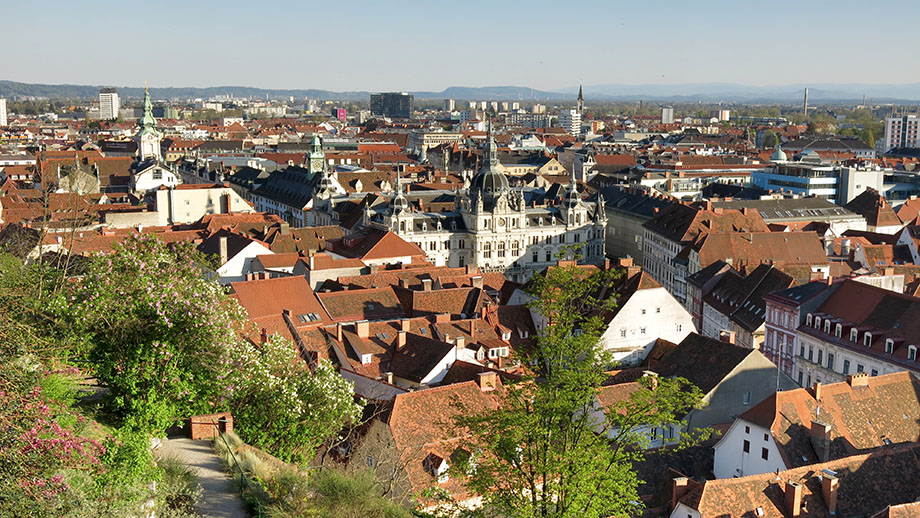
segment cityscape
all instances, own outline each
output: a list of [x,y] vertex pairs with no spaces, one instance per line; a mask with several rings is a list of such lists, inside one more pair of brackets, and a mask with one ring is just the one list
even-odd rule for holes
[[[781,5],[801,12],[784,27],[764,10],[710,3],[573,7],[536,3],[533,12],[501,4],[478,25],[441,5],[279,6],[292,18],[262,27],[246,16],[260,7],[231,1],[223,9],[165,4],[163,12],[113,11],[104,41],[98,19],[70,5],[48,5],[47,27],[83,43],[80,57],[62,57],[59,43],[43,41],[15,52],[0,85],[0,516],[487,518],[576,517],[920,517],[920,73],[880,74],[904,64],[902,52],[887,55],[880,40],[843,41],[833,27],[845,20],[835,5]],[[299,16],[314,29],[342,25],[306,45],[285,32]],[[36,6],[13,6],[14,38],[27,38]],[[532,37],[560,33],[560,14],[573,16],[567,44]],[[235,37],[243,48],[234,56],[219,53]],[[723,36],[701,30],[706,21],[723,23]],[[509,26],[529,29],[531,38],[512,38]],[[868,18],[865,29],[876,35],[887,26]],[[102,41],[117,47],[99,64]],[[270,56],[263,43],[277,34]],[[813,50],[808,63],[793,54]]]

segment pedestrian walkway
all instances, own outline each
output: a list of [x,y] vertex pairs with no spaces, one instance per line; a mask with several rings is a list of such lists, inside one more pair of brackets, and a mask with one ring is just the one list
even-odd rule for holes
[[199,513],[204,517],[225,518],[248,518],[248,514],[240,497],[238,484],[228,475],[220,458],[214,451],[210,441],[177,437],[164,440],[157,452],[158,457],[173,457],[185,464],[195,473],[203,490],[198,506]]

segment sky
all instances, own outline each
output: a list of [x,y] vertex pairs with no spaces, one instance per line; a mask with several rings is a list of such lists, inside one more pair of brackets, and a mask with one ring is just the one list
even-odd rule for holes
[[751,85],[781,85],[797,83],[875,83],[898,84],[920,82],[920,67],[914,66],[914,52],[920,45],[920,33],[897,22],[920,16],[920,3],[915,0],[884,0],[884,6],[862,0],[775,0],[539,1],[321,1],[134,1],[13,0],[2,8],[4,49],[0,67],[0,79],[31,83],[142,86],[147,79],[152,87],[250,86],[263,88],[389,91],[393,90],[440,91],[449,86],[515,85],[554,91],[580,84],[674,84],[724,82]]

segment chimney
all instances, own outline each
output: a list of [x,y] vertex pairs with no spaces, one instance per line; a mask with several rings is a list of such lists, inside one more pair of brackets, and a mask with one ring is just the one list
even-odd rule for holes
[[619,258],[618,261],[618,265],[622,267],[628,267],[633,266],[634,263],[632,258]]
[[367,338],[369,335],[369,322],[366,320],[363,320],[355,322],[355,331],[359,338]]
[[677,477],[672,480],[672,490],[671,509],[673,510],[676,506],[679,500],[689,492],[689,478],[685,477]]
[[839,480],[837,476],[829,473],[830,470],[825,469],[821,471],[822,483],[822,492],[828,512],[831,516],[836,515],[837,494],[838,492]]
[[369,272],[370,274],[374,274],[378,273],[379,269],[379,264],[370,264],[369,267]]
[[336,338],[338,341],[342,341],[343,337],[343,325],[340,323],[336,323]]
[[393,372],[389,371],[388,371],[384,373],[384,374],[386,382],[387,383],[391,385],[393,384]]
[[784,491],[785,495],[785,502],[788,518],[796,518],[801,515],[802,499],[802,486],[799,484],[790,480],[786,482]]
[[450,314],[446,313],[440,313],[435,316],[435,323],[445,323],[450,322]]
[[650,378],[651,383],[650,384],[650,389],[655,390],[658,385],[658,374],[655,372],[646,370],[642,372],[642,378]]
[[721,330],[720,333],[719,339],[724,342],[731,344],[735,344],[736,340],[735,339],[735,331]]
[[422,291],[428,292],[432,290],[432,279],[428,278],[429,279],[422,279]]
[[268,339],[268,334],[266,328],[262,328],[260,334],[260,343],[263,344],[267,343]]
[[498,385],[498,381],[496,372],[491,371],[479,372],[477,379],[477,382],[482,392],[491,391],[495,389]]
[[401,348],[405,346],[406,345],[407,333],[406,331],[400,330],[397,334],[397,348]]
[[219,256],[221,265],[228,263],[228,240],[227,236],[219,236]]
[[399,287],[401,288],[408,289],[408,279],[404,278],[400,278],[402,279],[399,279]]
[[280,234],[283,235],[289,235],[290,233],[290,224],[288,223],[281,223],[279,229],[280,227]]
[[408,318],[402,318],[400,322],[400,330],[406,332],[410,331],[410,326],[411,320]]
[[471,276],[471,285],[476,288],[482,289],[484,285],[483,282],[483,278],[481,275]]
[[890,267],[888,267],[883,269],[883,275],[886,276],[890,276],[894,275],[894,269]]
[[822,386],[820,382],[817,382],[813,385],[812,390],[814,399],[819,402],[822,396]]
[[471,339],[474,337],[476,328],[475,321],[474,319],[470,319],[469,322],[468,334],[470,335]]
[[864,387],[868,386],[869,376],[867,373],[864,372],[852,374],[847,377],[847,383],[852,387],[850,388]]
[[[820,446],[823,450],[825,446],[829,446],[831,431],[831,426],[816,420],[812,420],[810,430],[810,436],[819,441],[827,442],[827,444]],[[820,452],[818,452],[820,457],[821,457]],[[826,461],[826,458],[821,461]]]
[[456,346],[458,350],[461,349],[465,348],[466,343],[465,341],[465,337],[461,335],[456,338],[455,343]]

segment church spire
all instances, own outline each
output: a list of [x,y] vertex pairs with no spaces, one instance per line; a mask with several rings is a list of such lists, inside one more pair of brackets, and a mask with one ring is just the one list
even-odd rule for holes
[[154,159],[160,159],[161,155],[160,142],[161,136],[157,129],[157,122],[153,114],[153,109],[148,87],[145,84],[145,91],[142,117],[137,121],[140,128],[135,137],[138,145],[138,153],[141,160]]
[[584,102],[583,89],[580,83],[579,90],[577,100],[577,110],[580,115],[584,115]]

